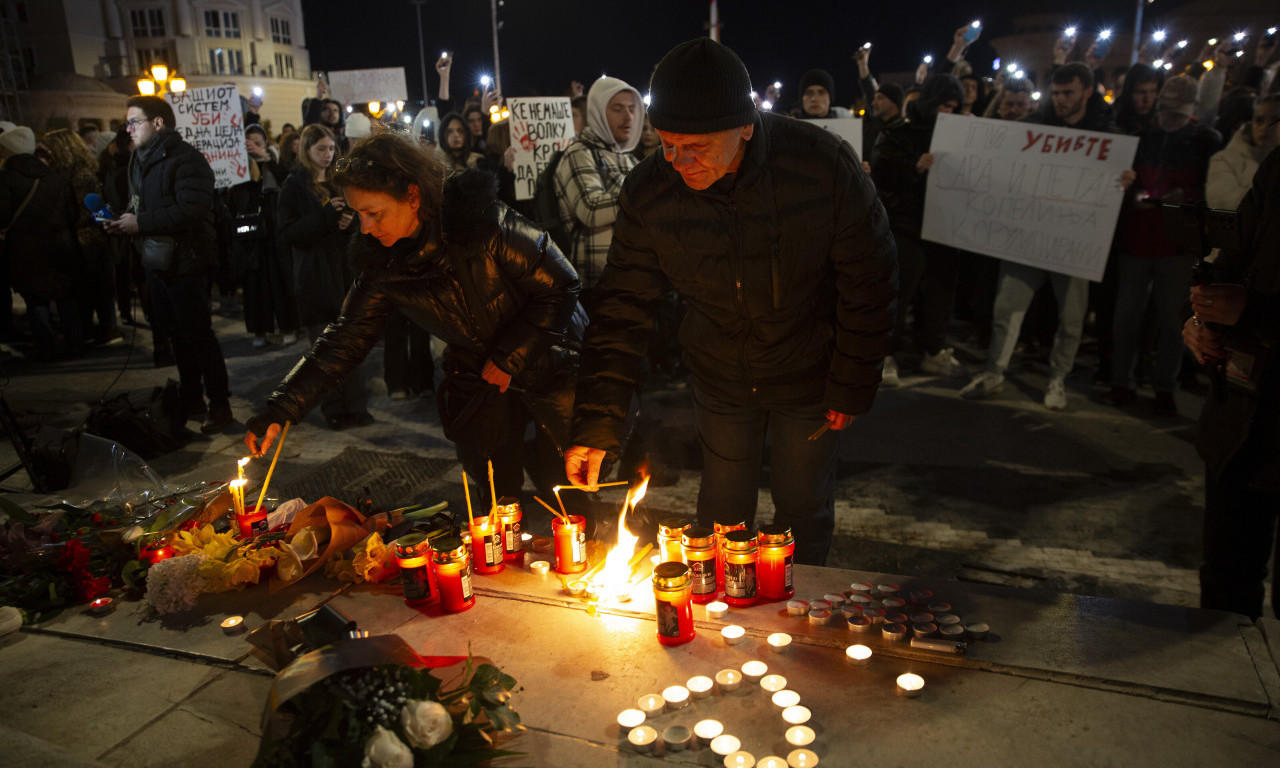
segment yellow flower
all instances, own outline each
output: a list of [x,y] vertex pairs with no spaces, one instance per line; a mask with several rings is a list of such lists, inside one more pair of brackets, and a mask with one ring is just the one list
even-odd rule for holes
[[394,556],[393,550],[385,545],[379,533],[373,532],[352,550],[356,553],[353,564],[354,569],[359,573],[363,580],[375,583],[385,582],[399,575],[399,566]]
[[201,552],[211,559],[220,560],[241,544],[231,533],[216,533],[211,525],[207,524],[197,531],[183,531],[179,532],[173,544],[176,555],[190,554],[194,552]]
[[346,582],[359,583],[362,579],[356,571],[354,567],[353,561],[343,558],[334,558],[325,563],[325,575]]
[[258,565],[245,558],[234,558],[229,561],[208,560],[201,564],[199,571],[200,576],[205,580],[205,592],[223,592],[234,588],[240,589],[249,584],[258,582],[261,570]]

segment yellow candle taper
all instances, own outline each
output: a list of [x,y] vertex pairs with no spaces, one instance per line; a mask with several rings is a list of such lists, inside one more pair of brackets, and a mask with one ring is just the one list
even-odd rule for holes
[[535,495],[534,499],[540,504],[554,515],[561,518],[567,523],[569,522],[567,514],[563,516],[543,500]]
[[244,515],[244,486],[248,481],[243,478],[238,478],[230,482],[229,489],[232,499],[234,513],[238,516]]
[[498,504],[494,481],[494,474],[492,462],[490,459],[488,462],[488,477],[491,494],[491,508],[489,513],[490,525],[493,525],[493,517],[495,516]]
[[559,506],[566,520],[568,519],[567,511],[560,496],[561,486],[553,486],[553,493],[557,500]]
[[255,506],[255,510],[261,510],[261,506],[263,501],[273,473],[289,430],[290,423],[286,421],[283,429],[279,436],[277,447]]
[[[613,481],[615,482],[601,483],[597,484],[594,488],[598,489],[600,488],[629,485],[631,481]],[[578,490],[590,491],[594,487],[584,485],[572,484],[568,484],[560,487]]]
[[474,524],[472,505],[469,490],[469,482],[465,470],[462,472],[464,488],[469,525]]

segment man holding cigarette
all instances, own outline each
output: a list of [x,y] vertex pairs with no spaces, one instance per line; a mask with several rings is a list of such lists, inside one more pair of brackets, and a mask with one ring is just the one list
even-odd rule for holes
[[797,563],[825,563],[833,530],[837,434],[871,406],[892,335],[896,253],[886,214],[850,146],[837,137],[801,121],[755,111],[747,69],[731,50],[705,37],[676,46],[658,65],[651,82],[650,120],[662,138],[662,151],[641,162],[624,183],[614,236],[586,339],[570,449],[565,453],[569,481],[595,486],[603,459],[620,452],[629,405],[645,372],[643,355],[664,289],[674,286],[689,306],[679,334],[691,378],[695,418],[705,460],[698,504],[699,523],[753,523],[767,437],[770,444],[770,486],[778,522],[793,528]]

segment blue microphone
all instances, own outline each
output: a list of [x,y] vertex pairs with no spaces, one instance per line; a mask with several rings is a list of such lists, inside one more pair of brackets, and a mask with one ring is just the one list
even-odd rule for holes
[[85,196],[84,201],[85,205],[91,213],[91,217],[98,223],[105,223],[114,220],[116,215],[112,209],[98,193],[91,193]]

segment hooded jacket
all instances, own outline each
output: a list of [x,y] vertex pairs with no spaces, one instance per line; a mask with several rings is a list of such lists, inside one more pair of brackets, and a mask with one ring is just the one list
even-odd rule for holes
[[[359,273],[344,302],[341,313],[270,397],[270,410],[277,419],[296,423],[365,358],[382,336],[389,316],[397,311],[448,344],[445,364],[449,374],[478,376],[486,359],[513,376],[513,386],[526,391],[525,398],[549,397],[545,387],[572,359],[552,351],[573,344],[571,328],[579,286],[577,276],[547,235],[497,201],[494,177],[482,171],[469,171],[446,180],[441,215],[415,239],[405,238],[386,248],[369,235],[355,235],[350,251]],[[562,416],[558,439],[564,441],[570,406],[563,397],[555,404]],[[466,287],[461,282],[459,270],[465,270]]]
[[[80,250],[76,237],[76,227],[81,205],[74,199],[69,183],[32,154],[17,154],[7,159],[0,170],[0,229],[7,229],[6,237],[0,244],[7,258],[12,287],[26,297],[44,299],[64,298],[70,295],[72,276],[79,274]],[[39,183],[25,209],[15,215],[38,179]]]
[[630,401],[647,370],[642,359],[658,308],[668,285],[680,293],[689,307],[679,330],[685,361],[700,387],[713,396],[737,403],[756,402],[779,406],[818,403],[848,415],[869,410],[879,382],[881,360],[889,352],[896,287],[896,252],[884,210],[850,146],[837,136],[800,120],[760,113],[738,170],[702,191],[692,190],[660,153],[643,160],[629,176],[622,195],[613,244],[588,331],[574,421],[574,443],[616,453],[619,447]]

